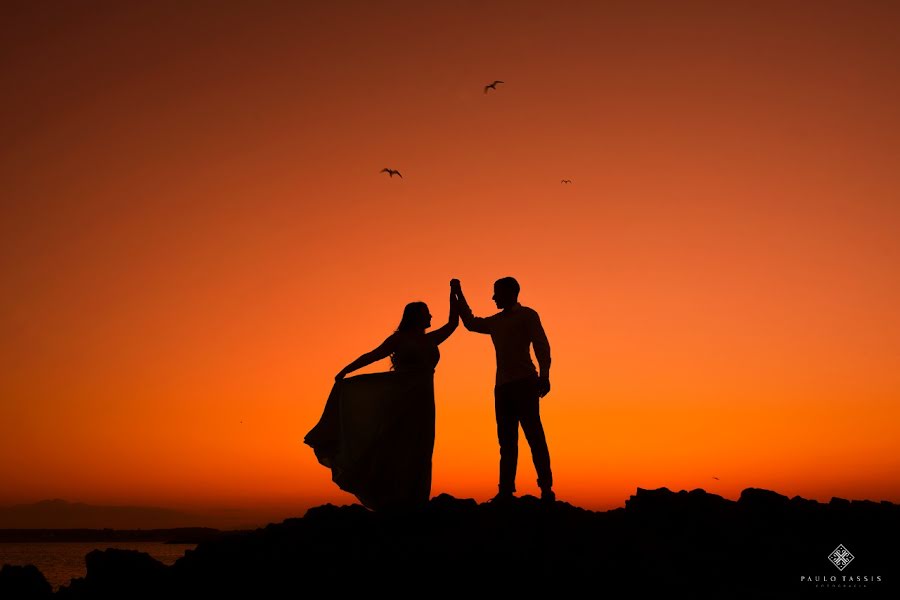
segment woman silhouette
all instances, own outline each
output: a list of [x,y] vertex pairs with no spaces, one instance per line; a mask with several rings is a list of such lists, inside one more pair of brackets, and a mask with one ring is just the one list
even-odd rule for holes
[[[455,296],[451,291],[448,323],[435,331],[425,333],[431,324],[431,315],[425,302],[412,302],[405,307],[399,327],[381,345],[353,361],[338,373],[319,422],[305,437],[304,442],[313,448],[319,463],[331,469],[333,481],[342,489],[355,495],[366,507],[375,510],[412,508],[426,503],[430,497],[432,457],[434,443],[435,415],[433,376],[440,356],[438,346],[449,337],[458,326],[458,308]],[[387,372],[345,377],[348,373],[390,356],[393,370]]]

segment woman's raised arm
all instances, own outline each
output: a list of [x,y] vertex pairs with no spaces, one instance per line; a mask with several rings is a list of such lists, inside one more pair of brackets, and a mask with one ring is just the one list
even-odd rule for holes
[[342,369],[335,377],[336,381],[343,379],[348,373],[364,367],[372,363],[389,356],[393,353],[396,346],[396,333],[393,333],[381,344],[373,350],[362,355]]
[[456,297],[455,291],[451,288],[450,297],[450,304],[448,321],[445,325],[434,331],[427,333],[426,336],[437,345],[442,343],[457,329],[459,322],[459,311],[458,300]]

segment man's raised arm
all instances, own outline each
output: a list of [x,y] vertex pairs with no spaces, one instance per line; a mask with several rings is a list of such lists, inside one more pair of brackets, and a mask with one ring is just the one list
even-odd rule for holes
[[450,281],[451,288],[457,295],[458,301],[459,315],[466,329],[470,331],[486,334],[490,334],[489,325],[486,319],[474,316],[463,294],[460,281],[457,278]]

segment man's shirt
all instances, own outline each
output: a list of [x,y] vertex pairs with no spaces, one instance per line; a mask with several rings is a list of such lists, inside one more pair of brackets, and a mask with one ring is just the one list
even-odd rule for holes
[[550,346],[537,312],[518,303],[490,317],[474,317],[467,303],[463,301],[460,305],[460,316],[466,328],[471,331],[490,335],[494,344],[497,364],[496,385],[501,384],[537,375],[537,371],[532,361],[529,349],[532,344],[539,364],[549,367],[550,359]]

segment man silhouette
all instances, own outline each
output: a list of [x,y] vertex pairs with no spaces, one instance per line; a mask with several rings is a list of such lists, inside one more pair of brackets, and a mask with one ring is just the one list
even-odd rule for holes
[[[513,499],[518,455],[518,431],[520,423],[531,450],[543,501],[552,502],[556,499],[553,491],[549,452],[539,413],[539,400],[550,392],[549,372],[551,361],[549,343],[537,312],[520,304],[517,299],[521,287],[513,277],[504,277],[494,282],[494,293],[492,298],[501,312],[486,318],[475,317],[465,299],[458,279],[451,280],[451,289],[458,296],[460,317],[469,331],[490,335],[495,348],[497,367],[494,392],[498,439],[500,448],[499,489],[494,501],[503,502]],[[540,369],[538,374],[531,359],[530,350],[532,344]]]

